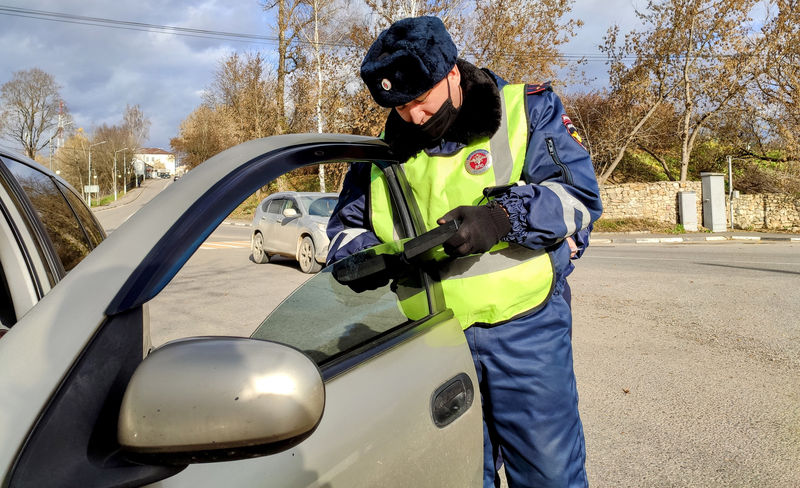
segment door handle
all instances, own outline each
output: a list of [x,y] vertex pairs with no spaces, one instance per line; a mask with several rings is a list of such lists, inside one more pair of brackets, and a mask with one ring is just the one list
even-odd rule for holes
[[434,423],[437,427],[442,428],[448,425],[466,412],[472,405],[474,398],[474,389],[471,378],[465,373],[461,373],[449,380],[437,389],[432,396],[431,403],[431,410]]

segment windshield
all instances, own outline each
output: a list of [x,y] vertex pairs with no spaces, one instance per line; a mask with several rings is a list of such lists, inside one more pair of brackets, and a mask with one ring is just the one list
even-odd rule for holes
[[338,201],[338,197],[334,196],[319,197],[311,196],[303,196],[299,198],[306,209],[308,209],[308,213],[313,216],[330,217]]

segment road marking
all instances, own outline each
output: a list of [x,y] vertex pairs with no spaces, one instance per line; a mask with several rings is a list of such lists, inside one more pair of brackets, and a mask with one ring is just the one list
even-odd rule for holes
[[210,250],[219,249],[227,249],[246,248],[250,248],[250,241],[226,241],[222,242],[204,242],[200,247],[200,249]]

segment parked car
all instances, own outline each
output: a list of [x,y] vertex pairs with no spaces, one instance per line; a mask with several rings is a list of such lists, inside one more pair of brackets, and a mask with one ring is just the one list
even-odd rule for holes
[[[432,265],[403,267],[391,286],[359,293],[342,284],[334,268],[357,273],[372,248],[321,270],[278,306],[249,337],[205,337],[176,340],[151,351],[148,345],[147,302],[157,296],[227,215],[266,182],[299,167],[337,161],[374,161],[385,169],[402,229],[397,229],[402,239],[421,233],[422,223],[405,198],[409,191],[384,142],[372,138],[310,134],[278,136],[251,141],[222,152],[183,177],[182,185],[170,185],[106,238],[74,193],[52,174],[36,168],[33,179],[55,188],[52,201],[70,210],[53,221],[54,209],[34,210],[41,190],[21,181],[36,163],[3,153],[0,157],[0,213],[2,274],[13,312],[7,312],[9,330],[0,342],[0,484],[11,487],[90,486],[215,487],[219,486],[438,487],[480,487],[482,478],[482,421],[476,374],[462,328],[442,300],[441,284]],[[406,317],[398,305],[399,292],[417,299],[419,316]],[[63,237],[64,253],[46,227]],[[208,307],[227,295],[208,294]],[[402,241],[383,245],[402,250]]]
[[267,263],[273,255],[287,256],[297,260],[303,273],[317,273],[325,262],[328,250],[329,240],[326,234],[327,223],[338,201],[338,195],[334,193],[306,192],[280,192],[269,196],[260,202],[255,210],[252,224],[251,245],[253,260],[260,264]]
[[19,320],[105,238],[104,231],[80,195],[64,180],[41,165],[25,157],[0,149],[2,190],[0,194],[0,203],[5,219],[0,219],[0,268],[5,276],[0,289],[0,336]]

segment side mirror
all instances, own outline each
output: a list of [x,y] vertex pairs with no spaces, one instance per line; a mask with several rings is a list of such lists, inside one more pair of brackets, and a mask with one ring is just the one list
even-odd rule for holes
[[316,429],[324,410],[325,390],[321,375],[315,363],[301,352],[286,345],[253,339],[226,337],[197,337],[170,342],[152,352],[137,368],[126,389],[119,414],[118,441],[130,458],[153,464],[182,464],[234,460],[261,456],[283,451],[300,443]]
[[283,216],[287,218],[293,218],[298,216],[299,214],[296,209],[292,208],[287,208],[283,210]]

